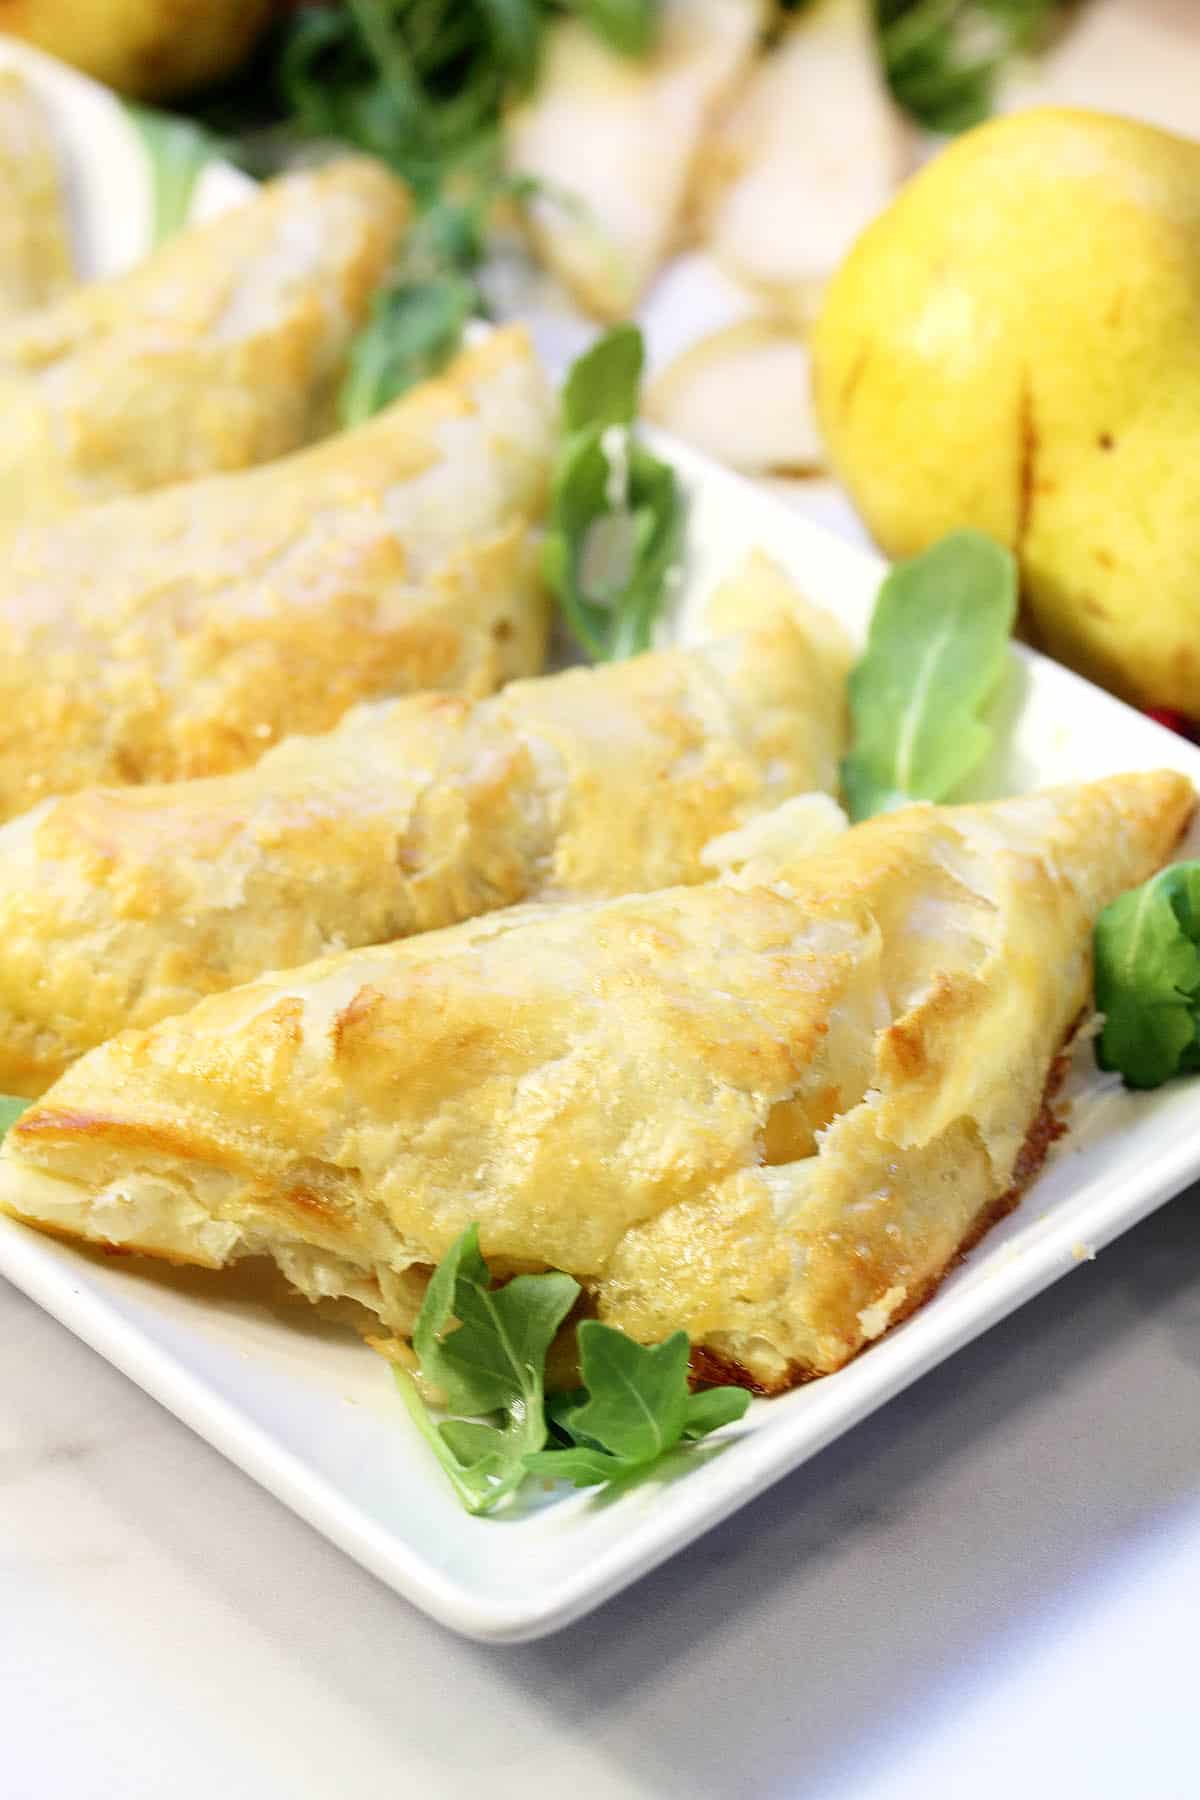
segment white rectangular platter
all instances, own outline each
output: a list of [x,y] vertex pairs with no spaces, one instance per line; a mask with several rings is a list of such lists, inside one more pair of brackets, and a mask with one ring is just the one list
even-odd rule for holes
[[[1144,1096],[1111,1089],[1092,1098],[1017,1211],[978,1246],[929,1305],[842,1372],[775,1401],[758,1402],[718,1448],[690,1452],[668,1476],[616,1494],[539,1495],[512,1514],[489,1520],[465,1515],[406,1416],[384,1363],[352,1336],[312,1318],[304,1305],[267,1305],[240,1276],[152,1274],[132,1260],[90,1257],[0,1219],[0,1271],[395,1591],[456,1630],[496,1643],[532,1638],[575,1620],[715,1524],[1032,1295],[1071,1271],[1200,1173],[1200,1083],[1193,1079]],[[1000,748],[976,791],[1008,792],[1130,768],[1174,765],[1200,782],[1200,752],[1056,665],[1021,650],[998,706]],[[784,562],[808,593],[862,633],[883,565],[707,462],[661,439],[682,473],[691,497],[689,565],[673,630],[689,636],[704,596],[745,550],[761,546]]]

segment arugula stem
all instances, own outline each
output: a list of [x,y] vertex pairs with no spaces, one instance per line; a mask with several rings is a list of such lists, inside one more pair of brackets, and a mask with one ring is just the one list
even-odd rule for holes
[[457,1461],[450,1453],[438,1433],[434,1422],[409,1372],[398,1363],[393,1363],[392,1370],[394,1380],[410,1416],[454,1487],[462,1504],[470,1513],[478,1510],[478,1499],[474,1492],[461,1478]]
[[428,98],[399,29],[391,26],[378,0],[345,0],[362,38],[395,104],[402,115],[413,118],[425,112]]
[[490,1511],[525,1480],[524,1466],[518,1466],[509,1476],[497,1479],[491,1487],[484,1487],[465,1479],[459,1462],[443,1439],[409,1372],[398,1363],[392,1365],[394,1378],[408,1412],[449,1480],[465,1509],[473,1515],[481,1515]]

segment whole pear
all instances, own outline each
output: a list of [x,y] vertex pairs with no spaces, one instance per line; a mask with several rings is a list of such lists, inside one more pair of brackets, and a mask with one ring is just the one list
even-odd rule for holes
[[129,96],[158,99],[177,95],[230,73],[247,54],[271,15],[275,0],[0,0],[0,32],[21,37]]
[[925,168],[862,235],[828,289],[812,340],[814,399],[831,461],[883,548],[896,557],[914,554],[954,527],[977,526],[1009,545],[1019,557],[1029,635],[1050,653],[1133,700],[1200,717],[1200,144],[1114,116],[1072,109],[1036,109],[985,124],[958,140]]

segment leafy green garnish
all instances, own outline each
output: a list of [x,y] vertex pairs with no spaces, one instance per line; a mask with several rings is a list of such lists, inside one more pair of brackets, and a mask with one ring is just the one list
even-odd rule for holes
[[913,799],[942,800],[969,775],[989,748],[993,733],[977,716],[1000,683],[1016,613],[1017,587],[1016,564],[1010,552],[980,532],[963,530],[951,534],[920,555],[895,566],[882,583],[872,619],[866,652],[848,679],[853,746],[842,766],[842,781],[850,817],[856,821]]
[[438,372],[453,355],[461,342],[464,327],[477,311],[475,285],[465,277],[449,274],[417,281],[404,280],[380,291],[373,304],[370,318],[354,342],[338,402],[339,422],[346,427],[357,425],[416,384]]
[[653,46],[660,8],[656,0],[568,0],[569,9],[578,14],[598,36],[616,50],[632,56],[643,55]]
[[529,1471],[587,1487],[643,1471],[685,1439],[696,1439],[743,1416],[750,1398],[744,1390],[726,1387],[691,1394],[688,1384],[689,1339],[681,1330],[656,1346],[643,1346],[619,1331],[594,1320],[583,1320],[577,1330],[584,1396],[556,1412],[554,1422],[560,1436],[572,1440],[564,1447],[535,1452],[525,1458]]
[[354,342],[339,398],[339,420],[344,427],[358,424],[417,383],[437,373],[459,349],[466,325],[474,318],[489,318],[489,306],[480,281],[480,270],[487,252],[487,224],[491,208],[504,197],[521,206],[537,195],[572,210],[574,201],[528,176],[507,176],[489,159],[461,171],[455,198],[439,197],[427,205],[408,234],[390,282],[376,295],[368,322]]
[[[472,1224],[452,1246],[431,1279],[412,1340],[424,1379],[441,1390],[453,1417],[435,1423],[408,1372],[396,1367],[396,1380],[412,1416],[469,1512],[489,1513],[532,1473],[587,1487],[642,1472],[683,1441],[699,1438],[742,1416],[750,1399],[740,1388],[716,1388],[692,1395],[687,1382],[689,1343],[682,1331],[657,1346],[641,1346],[613,1328],[589,1319],[577,1328],[584,1389],[573,1395],[544,1396],[545,1361],[551,1342],[581,1290],[566,1274],[521,1275],[496,1287],[478,1247],[478,1227]],[[552,1432],[560,1448],[543,1449]]]
[[568,434],[604,429],[611,425],[628,425],[636,418],[644,352],[641,333],[634,325],[621,325],[612,329],[575,360],[564,382],[561,401],[563,429]]
[[9,1129],[32,1103],[26,1099],[4,1095],[0,1095],[0,1141],[4,1137]]
[[1094,934],[1096,1006],[1106,1020],[1096,1046],[1097,1061],[1103,1069],[1119,1071],[1131,1087],[1155,1088],[1177,1073],[1200,1070],[1200,861],[1169,867],[1142,886],[1113,901],[1100,916]]
[[572,366],[563,391],[563,442],[555,472],[543,556],[545,575],[575,636],[595,660],[611,660],[647,649],[679,552],[683,521],[683,499],[674,470],[640,443],[633,432],[643,358],[642,336],[634,325],[619,325],[606,334]]
[[344,427],[358,424],[423,379],[437,373],[458,349],[466,323],[487,310],[475,276],[485,250],[483,209],[492,193],[486,178],[467,198],[435,201],[420,216],[408,236],[392,280],[375,298],[368,323],[355,339],[339,398],[339,418]]
[[209,161],[222,154],[222,146],[212,134],[191,120],[132,104],[127,109],[141,132],[150,161],[153,196],[152,244],[156,247],[182,228],[187,222],[197,181]]
[[396,1376],[413,1415],[469,1512],[488,1512],[525,1479],[525,1456],[541,1449],[547,1438],[543,1387],[546,1353],[579,1292],[578,1284],[566,1274],[522,1275],[496,1288],[478,1246],[478,1227],[472,1224],[453,1245],[431,1279],[412,1339],[424,1377],[443,1391],[451,1414],[492,1415],[491,1419],[452,1419],[433,1425],[409,1376],[397,1366]]
[[970,128],[991,114],[997,80],[1012,56],[1037,47],[1057,14],[1064,10],[1065,0],[877,0],[880,53],[884,72],[896,100],[928,129],[951,134]]
[[258,174],[281,164],[305,141],[335,139],[383,158],[413,186],[422,202],[443,196],[456,170],[497,143],[503,109],[533,85],[549,25],[564,12],[573,12],[617,52],[640,56],[654,44],[661,0],[345,0],[340,5],[328,2],[286,8],[256,54],[234,80],[194,103],[193,110],[222,133],[240,132],[239,157]]

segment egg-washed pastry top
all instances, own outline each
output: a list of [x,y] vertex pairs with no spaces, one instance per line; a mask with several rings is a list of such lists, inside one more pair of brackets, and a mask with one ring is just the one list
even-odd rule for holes
[[839,1366],[927,1295],[959,1252],[1009,1203],[1044,1141],[1043,1101],[1063,1044],[1089,997],[1091,928],[1101,908],[1163,863],[1192,808],[1194,791],[1181,775],[1134,774],[983,806],[910,808],[869,821],[810,857],[767,854],[729,878],[641,897],[515,909],[406,942],[346,953],[239,987],[146,1031],[128,1030],[82,1059],[11,1128],[0,1155],[0,1206],[54,1232],[216,1268],[243,1256],[267,1253],[305,1294],[353,1296],[391,1332],[409,1332],[431,1268],[471,1220],[495,1271],[562,1268],[579,1280],[595,1313],[647,1343],[686,1329],[698,1370],[772,1391]]
[[846,645],[835,622],[806,605],[785,577],[764,559],[754,559],[717,594],[709,610],[717,641],[511,684],[488,701],[436,693],[362,706],[327,736],[287,739],[249,770],[208,780],[137,788],[93,788],[49,801],[0,828],[0,1092],[36,1094],[76,1057],[126,1025],[146,1025],[267,970],[303,963],[331,950],[394,939],[535,897],[568,898],[642,890],[713,877],[704,846],[791,794],[834,788],[843,740]]
[[97,783],[136,784],[201,776],[246,766],[283,735],[328,729],[358,699],[436,687],[480,694],[541,667],[548,613],[531,528],[544,506],[554,439],[553,398],[524,332],[513,327],[463,354],[441,378],[412,391],[367,423],[263,469],[216,477],[0,535],[0,818],[25,810],[39,798]]
[[332,428],[334,400],[352,338],[362,324],[410,214],[406,190],[379,164],[361,157],[282,177],[227,213],[175,236],[128,273],[83,284],[36,313],[0,324],[0,522],[51,518],[119,496],[277,458]]
[[44,109],[34,91],[16,70],[0,68],[0,321],[49,303],[74,283],[69,217],[56,148]]

